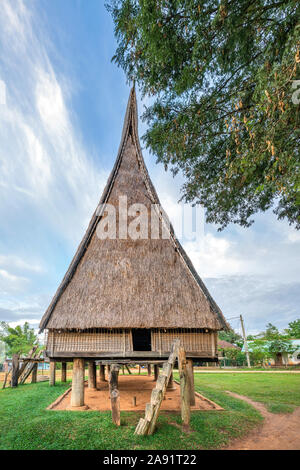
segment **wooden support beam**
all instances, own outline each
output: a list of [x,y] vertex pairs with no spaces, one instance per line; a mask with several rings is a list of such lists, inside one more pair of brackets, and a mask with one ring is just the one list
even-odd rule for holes
[[96,366],[95,361],[91,361],[91,359],[88,363],[88,388],[91,389],[96,390]]
[[18,386],[19,368],[19,355],[17,354],[13,354],[12,359],[12,372],[11,383],[11,387],[16,387]]
[[54,386],[56,381],[56,364],[55,362],[50,360],[50,373],[49,384],[50,386]]
[[3,389],[5,389],[8,377],[11,372],[12,368],[10,367],[5,374],[3,383],[2,388]]
[[186,364],[187,373],[189,382],[190,398],[190,405],[193,406],[195,405],[195,396],[194,379],[193,360],[191,359],[187,359]]
[[180,385],[181,407],[181,414],[183,426],[186,428],[189,428],[190,422],[190,391],[188,375],[186,365],[186,357],[184,349],[185,348],[179,347],[178,356],[178,361],[180,381]]
[[100,363],[99,370],[99,376],[100,382],[104,382],[106,381],[105,376],[105,366],[101,364]]
[[38,363],[34,364],[32,371],[32,374],[31,383],[35,383],[37,382],[37,378],[38,364],[36,364]]
[[36,355],[36,356],[27,361],[25,370],[23,372],[21,376],[19,373],[19,384],[24,384],[28,377],[29,377],[33,370],[35,365],[39,363],[34,361],[39,361],[40,355],[41,355],[43,351],[41,349]]
[[130,376],[132,373],[128,365],[126,363],[125,366]]
[[157,381],[159,374],[159,367],[156,363],[154,366],[154,381]]
[[120,396],[118,388],[118,378],[120,366],[116,364],[115,364],[111,366],[111,368],[109,376],[109,387],[111,403],[112,416],[112,420],[115,425],[120,426]]
[[80,408],[84,407],[84,392],[85,370],[85,362],[83,358],[74,358],[73,365],[72,383],[71,402],[71,408]]
[[67,364],[66,362],[62,362],[61,367],[62,367],[61,370],[61,380],[62,382],[66,382],[67,380]]
[[32,358],[36,351],[38,347],[39,346],[34,346],[29,352],[28,357],[24,358],[22,366],[20,366],[19,373],[19,377],[20,379],[22,375],[25,370],[26,366],[27,368],[28,360],[30,360]]
[[151,370],[151,364],[148,364],[147,366],[148,376],[151,376],[152,371]]

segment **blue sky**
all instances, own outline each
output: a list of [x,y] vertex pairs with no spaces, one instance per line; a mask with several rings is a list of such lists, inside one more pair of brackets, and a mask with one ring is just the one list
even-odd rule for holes
[[[117,153],[129,90],[124,74],[111,61],[116,46],[112,21],[102,2],[98,0],[2,0],[0,20],[0,78],[6,89],[6,103],[0,105],[0,319],[14,324],[28,320],[35,328],[64,274],[96,206]],[[299,275],[300,257],[300,234],[269,212],[258,216],[255,223],[249,230],[232,225],[219,234],[213,225],[205,225],[202,241],[183,239],[183,244],[198,271],[227,318],[237,317],[242,312],[249,333],[260,331],[269,320],[280,328],[286,327],[288,322],[299,317],[300,289]],[[155,158],[144,149],[144,158],[163,205],[174,223],[179,223],[181,206],[177,203],[180,196],[181,176],[174,178],[160,166],[155,164]],[[145,125],[140,121],[140,136],[145,131]],[[138,96],[140,113],[144,107]],[[237,320],[232,320],[233,327],[238,327]]]

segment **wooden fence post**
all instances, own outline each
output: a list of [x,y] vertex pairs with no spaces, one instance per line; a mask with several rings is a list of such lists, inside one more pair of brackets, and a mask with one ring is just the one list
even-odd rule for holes
[[38,367],[38,363],[36,363],[33,368],[32,370],[32,374],[31,383],[36,383],[37,381],[37,375]]
[[17,354],[13,354],[12,359],[12,372],[11,383],[11,387],[16,387],[18,386],[19,368],[19,355]]
[[194,380],[193,361],[192,359],[188,359],[186,365],[187,373],[189,382],[190,398],[190,405],[193,406],[195,405],[195,395]]
[[115,425],[120,426],[120,396],[118,388],[118,378],[120,365],[114,364],[111,367],[109,378],[109,387],[111,402],[112,416],[112,420]]
[[178,361],[180,380],[180,385],[181,407],[181,415],[184,428],[189,428],[190,422],[190,392],[189,381],[187,372],[186,367],[186,356],[184,348],[180,347],[179,346]]

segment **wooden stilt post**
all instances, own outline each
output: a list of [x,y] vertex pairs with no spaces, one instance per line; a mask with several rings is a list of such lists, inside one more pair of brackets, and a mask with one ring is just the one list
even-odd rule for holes
[[66,362],[62,362],[61,368],[62,366],[61,373],[61,380],[62,382],[66,382],[67,380],[67,364]]
[[138,373],[140,376],[141,371],[141,367],[139,364],[138,369]]
[[38,367],[38,363],[36,363],[33,368],[32,370],[32,374],[31,383],[36,383],[37,381],[37,375]]
[[50,386],[54,386],[55,385],[56,375],[56,363],[52,360],[50,360],[50,373],[49,384]]
[[147,367],[148,372],[148,376],[151,376],[152,371],[151,370],[151,364],[148,364]]
[[190,405],[193,406],[195,405],[195,398],[194,379],[193,361],[192,359],[188,359],[186,365],[189,383],[190,397]]
[[11,387],[16,387],[18,386],[19,368],[19,355],[17,354],[13,354],[12,359],[12,372],[11,383]]
[[113,364],[110,371],[109,380],[109,386],[111,402],[112,416],[112,420],[115,425],[120,426],[120,397],[118,387],[118,380],[119,370],[120,366],[116,364]]
[[190,397],[189,382],[188,375],[186,367],[186,355],[183,347],[179,347],[178,361],[180,380],[180,385],[181,407],[181,414],[183,426],[186,428],[188,428],[190,424]]
[[99,374],[100,382],[103,382],[107,381],[105,379],[105,366],[101,364],[100,365],[99,370]]
[[173,378],[173,371],[170,376],[170,378],[167,386],[167,390],[175,390],[175,388]]
[[128,374],[132,375],[130,374],[132,374],[130,369],[127,364],[125,364],[126,370],[127,368]]
[[84,359],[80,358],[74,358],[73,363],[72,387],[71,398],[71,408],[75,408],[84,407],[84,391],[85,369],[85,363]]
[[96,366],[95,361],[90,360],[88,363],[88,388],[96,390]]
[[157,381],[159,374],[159,366],[155,364],[154,367],[154,379],[152,380]]

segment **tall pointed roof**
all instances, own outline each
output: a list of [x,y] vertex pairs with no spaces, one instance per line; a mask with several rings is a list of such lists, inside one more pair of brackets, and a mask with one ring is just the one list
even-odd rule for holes
[[52,329],[123,328],[201,328],[222,329],[228,327],[221,311],[209,293],[175,235],[170,225],[170,237],[166,239],[143,239],[133,240],[129,238],[125,240],[119,238],[102,240],[97,237],[96,228],[102,216],[99,206],[108,203],[118,207],[118,197],[126,195],[128,199],[128,206],[135,203],[143,203],[149,211],[151,204],[161,204],[150,178],[143,159],[138,136],[136,96],[134,86],[130,92],[119,149],[116,161],[97,208],[92,217],[88,228],[60,285],[40,323],[40,332],[46,328]]

